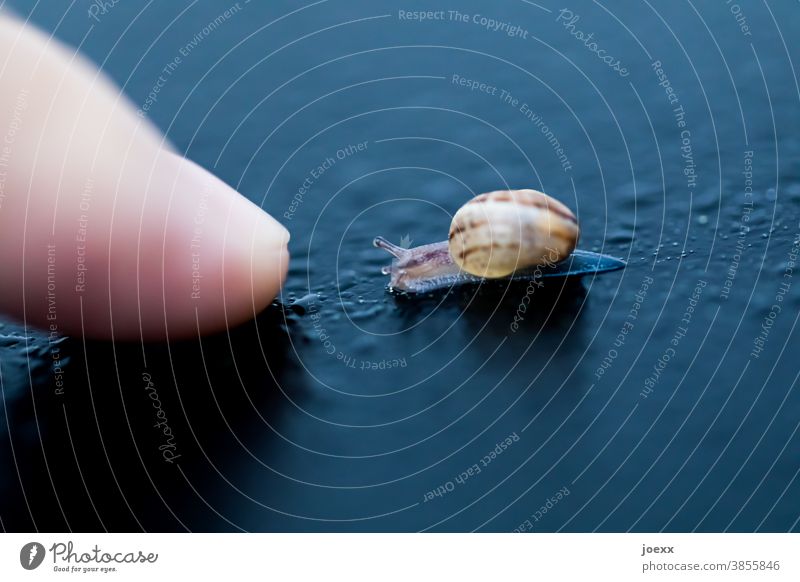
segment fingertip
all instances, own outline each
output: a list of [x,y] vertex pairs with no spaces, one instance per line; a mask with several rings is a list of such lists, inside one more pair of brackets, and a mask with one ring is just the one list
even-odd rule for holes
[[[276,297],[285,280],[289,263],[288,243],[290,236],[288,230],[269,214],[202,168],[180,157],[175,163],[185,166],[176,185],[176,204],[166,227],[171,236],[163,251],[174,267],[164,272],[165,288],[170,295],[166,299],[165,335],[169,338],[203,335],[222,331],[254,318]],[[159,336],[157,324],[152,331]]]
[[115,217],[108,230],[109,245],[95,244],[87,251],[90,262],[83,302],[86,322],[82,322],[82,333],[95,338],[136,341],[157,341],[186,339],[223,331],[252,319],[268,306],[281,289],[288,269],[288,231],[272,217],[208,171],[183,157],[164,150],[148,171],[131,172],[119,197]]

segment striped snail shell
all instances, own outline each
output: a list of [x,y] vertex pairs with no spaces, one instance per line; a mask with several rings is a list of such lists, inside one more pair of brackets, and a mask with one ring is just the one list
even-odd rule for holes
[[568,207],[544,193],[529,189],[516,190],[503,190],[482,194],[470,200],[457,211],[452,221],[449,234],[449,252],[454,262],[464,271],[477,277],[492,278],[505,277],[521,269],[540,265],[555,264],[565,259],[575,250],[580,233],[576,217]]

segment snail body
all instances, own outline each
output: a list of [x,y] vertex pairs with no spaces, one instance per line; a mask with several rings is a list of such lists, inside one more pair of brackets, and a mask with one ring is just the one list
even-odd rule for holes
[[470,200],[459,209],[452,221],[448,240],[408,249],[393,244],[382,237],[375,237],[373,245],[390,253],[395,258],[391,265],[383,268],[383,274],[390,275],[389,289],[410,293],[422,293],[465,284],[483,284],[492,281],[538,280],[543,277],[577,276],[619,269],[626,265],[623,261],[606,255],[575,249],[580,235],[576,217],[566,206],[543,193],[533,190],[507,190],[482,194]]

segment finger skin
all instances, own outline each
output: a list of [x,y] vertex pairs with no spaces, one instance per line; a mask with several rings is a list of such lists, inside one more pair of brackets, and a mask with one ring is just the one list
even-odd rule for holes
[[0,311],[53,332],[100,338],[158,340],[187,337],[219,331],[252,318],[274,298],[287,275],[289,234],[279,223],[207,171],[169,150],[158,131],[132,107],[112,84],[72,50],[0,13],[0,272]]

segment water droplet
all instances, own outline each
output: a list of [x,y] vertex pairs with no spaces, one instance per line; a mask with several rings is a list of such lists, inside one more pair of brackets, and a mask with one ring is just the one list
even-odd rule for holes
[[310,293],[291,303],[289,307],[291,310],[300,315],[306,314],[320,299],[316,293]]

